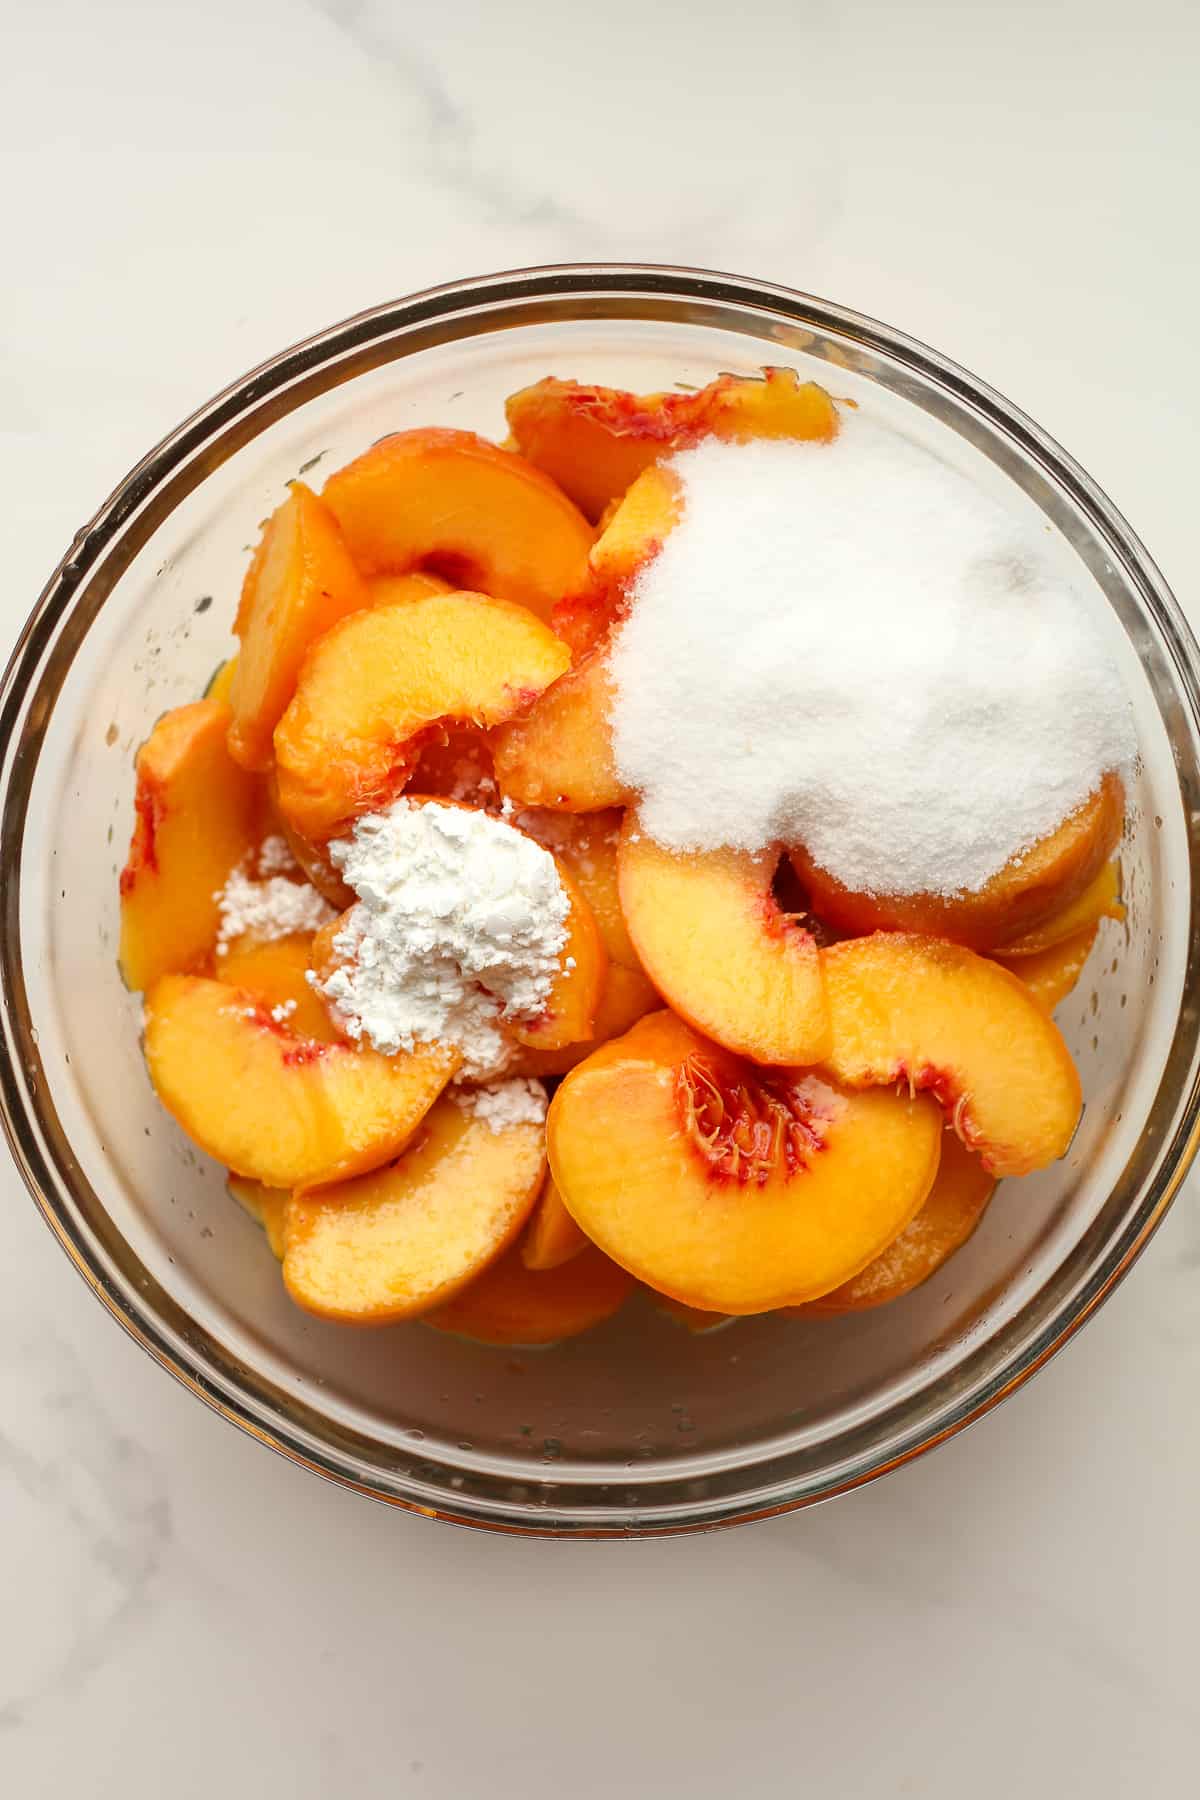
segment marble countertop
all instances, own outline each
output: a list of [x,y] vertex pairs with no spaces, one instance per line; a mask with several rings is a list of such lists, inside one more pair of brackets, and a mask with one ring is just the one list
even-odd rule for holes
[[[1193,219],[1200,147],[1194,84],[1200,32],[1191,0],[974,0],[752,0],[737,7],[611,0],[598,12],[542,0],[329,0],[43,1],[8,13],[0,122],[8,277],[0,304],[0,451],[7,553],[0,633],[10,639],[72,532],[148,445],[217,387],[281,346],[375,300],[476,271],[564,259],[643,258],[737,269],[839,298],[941,347],[1022,404],[1081,459],[1141,531],[1195,619],[1200,273]],[[8,1167],[0,1172],[0,1589],[0,1790],[21,1800],[60,1795],[315,1800],[336,1791],[437,1797],[774,1794],[999,1796],[1060,1792],[1154,1800],[1193,1791],[1200,1730],[1189,1632],[1199,1604],[1200,1219],[1192,1186],[1130,1279],[1084,1334],[1013,1402],[930,1458],[835,1505],[715,1538],[621,1547],[527,1543],[453,1531],[367,1504],[299,1473],[225,1425],[164,1376],[89,1299]]]

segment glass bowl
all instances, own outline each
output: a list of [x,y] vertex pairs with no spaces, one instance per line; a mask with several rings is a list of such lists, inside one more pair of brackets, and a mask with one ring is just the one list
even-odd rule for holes
[[[74,542],[30,616],[3,683],[3,1112],[13,1154],[45,1218],[93,1291],[149,1352],[216,1410],[297,1462],[378,1498],[443,1518],[506,1531],[587,1536],[670,1533],[767,1515],[843,1492],[936,1444],[1012,1392],[1069,1337],[1128,1269],[1168,1207],[1195,1150],[1198,1074],[1195,889],[1191,877],[1198,780],[1197,649],[1176,604],[1130,529],[1082,471],[1021,414],[958,368],[898,333],[819,299],[727,276],[657,267],[580,266],[518,272],[447,286],[364,313],[273,359],[203,407],[142,461]],[[503,434],[502,397],[549,372],[650,390],[767,364],[789,364],[898,425],[1045,525],[1048,544],[1086,589],[1133,694],[1142,757],[1124,850],[1126,924],[1106,924],[1084,982],[1058,1015],[1080,1066],[1088,1105],[1068,1158],[1033,1179],[1002,1185],[975,1238],[921,1290],[877,1312],[828,1320],[751,1319],[693,1337],[638,1298],[608,1326],[552,1350],[524,1353],[482,1348],[412,1324],[367,1334],[326,1325],[292,1308],[261,1233],[225,1194],[222,1171],[192,1150],[152,1096],[139,1050],[139,1006],[116,972],[117,876],[132,826],[132,755],[161,712],[198,694],[223,658],[248,545],[296,472],[332,469],[390,429],[435,422]]]

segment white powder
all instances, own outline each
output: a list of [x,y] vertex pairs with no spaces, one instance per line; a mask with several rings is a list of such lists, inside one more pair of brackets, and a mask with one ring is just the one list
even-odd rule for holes
[[285,836],[272,834],[262,840],[257,851],[255,872],[259,878],[267,878],[276,875],[294,873],[298,867]]
[[486,1123],[493,1133],[499,1133],[509,1127],[524,1123],[541,1124],[546,1117],[547,1103],[545,1091],[536,1080],[516,1078],[475,1089],[456,1088],[453,1096],[461,1107]]
[[232,872],[223,889],[216,896],[220,912],[217,943],[219,955],[231,942],[245,933],[262,940],[271,940],[318,929],[336,916],[334,911],[316,890],[306,883],[295,882],[281,875],[274,875],[265,880],[253,879],[243,864]]
[[358,898],[333,946],[344,963],[321,985],[349,1036],[364,1037],[386,1055],[434,1041],[455,1045],[463,1052],[462,1076],[475,1079],[501,1070],[508,1053],[501,1022],[506,1018],[533,1018],[545,1010],[565,942],[569,902],[550,853],[492,814],[434,803],[414,804],[402,798],[386,809],[357,819],[352,838],[330,844],[330,856]]
[[678,850],[802,843],[818,863],[857,891],[943,893],[977,889],[1008,860],[1051,831],[1088,796],[1106,770],[1129,773],[1136,751],[1131,709],[1115,667],[1082,602],[1054,570],[1038,538],[966,479],[914,444],[854,415],[831,445],[767,442],[738,446],[710,441],[674,459],[684,490],[684,516],[634,585],[631,611],[613,643],[613,738],[619,774],[642,798],[642,823],[653,838]]

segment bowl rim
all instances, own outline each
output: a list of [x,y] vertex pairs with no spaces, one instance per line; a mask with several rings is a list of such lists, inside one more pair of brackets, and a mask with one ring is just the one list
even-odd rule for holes
[[[124,526],[156,500],[165,504],[176,479],[221,431],[228,456],[262,426],[229,440],[229,427],[293,410],[284,397],[320,371],[322,388],[333,385],[332,369],[357,356],[371,367],[372,347],[423,322],[477,316],[515,302],[625,295],[732,305],[784,319],[793,329],[822,328],[906,364],[970,407],[1052,476],[1122,560],[1164,640],[1193,733],[1200,736],[1200,650],[1179,605],[1145,548],[1107,496],[1058,444],[999,393],[926,345],[864,314],[791,288],[711,270],[646,263],[579,263],[515,269],[431,287],[353,315],[265,360],[196,409],[136,464],[75,536],[30,612],[0,682],[0,909],[0,985],[4,1052],[0,1057],[0,1120],[16,1166],[45,1221],[94,1294],[143,1349],[216,1412],[290,1460],[354,1491],[423,1515],[515,1535],[595,1538],[674,1535],[770,1517],[852,1491],[947,1441],[1016,1391],[1074,1335],[1126,1275],[1163,1219],[1200,1144],[1200,1060],[1195,1043],[1160,1158],[1131,1217],[1108,1245],[1080,1291],[1070,1295],[995,1380],[965,1390],[945,1406],[932,1429],[914,1428],[896,1450],[830,1480],[790,1489],[785,1479],[765,1491],[667,1507],[630,1509],[634,1517],[601,1521],[594,1506],[560,1505],[562,1488],[539,1515],[528,1506],[467,1497],[452,1505],[413,1482],[383,1487],[355,1476],[347,1460],[275,1408],[254,1403],[225,1360],[199,1352],[208,1334],[173,1334],[129,1282],[116,1281],[101,1246],[80,1217],[68,1180],[41,1132],[36,1035],[31,1034],[20,957],[19,893],[25,805],[52,707],[32,709],[39,668],[64,635],[77,593],[118,541]],[[1200,851],[1189,819],[1190,859],[1195,870]]]

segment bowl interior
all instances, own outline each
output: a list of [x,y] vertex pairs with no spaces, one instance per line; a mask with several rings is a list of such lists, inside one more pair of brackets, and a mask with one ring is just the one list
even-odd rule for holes
[[[704,1521],[826,1491],[888,1461],[1002,1384],[1087,1303],[1088,1287],[1146,1224],[1146,1192],[1180,1116],[1196,1025],[1180,1034],[1191,906],[1186,799],[1194,790],[1195,732],[1179,701],[1176,651],[1148,615],[1129,570],[1040,455],[994,424],[968,395],[845,332],[677,305],[674,317],[512,316],[393,342],[348,369],[317,371],[303,394],[251,418],[248,406],[136,506],[77,600],[74,621],[45,652],[32,712],[42,735],[29,776],[18,928],[30,1034],[25,1055],[43,1139],[71,1198],[57,1206],[60,1227],[163,1354],[271,1438],[377,1492],[483,1521],[599,1528]],[[549,372],[650,390],[767,362],[788,363],[916,437],[1049,527],[1048,540],[1090,599],[1124,671],[1136,708],[1142,758],[1123,853],[1127,922],[1105,925],[1084,980],[1058,1014],[1085,1083],[1086,1113],[1068,1159],[1033,1179],[1003,1185],[972,1242],[925,1288],[880,1312],[830,1321],[748,1320],[693,1338],[638,1299],[611,1325],[548,1352],[488,1350],[412,1325],[364,1334],[319,1324],[288,1304],[264,1237],[225,1193],[223,1172],[192,1149],[152,1098],[139,1049],[139,1006],[116,972],[117,877],[132,826],[132,755],[162,711],[199,694],[233,646],[229,630],[248,547],[293,475],[321,478],[388,430],[433,422],[503,435],[503,396]]]

